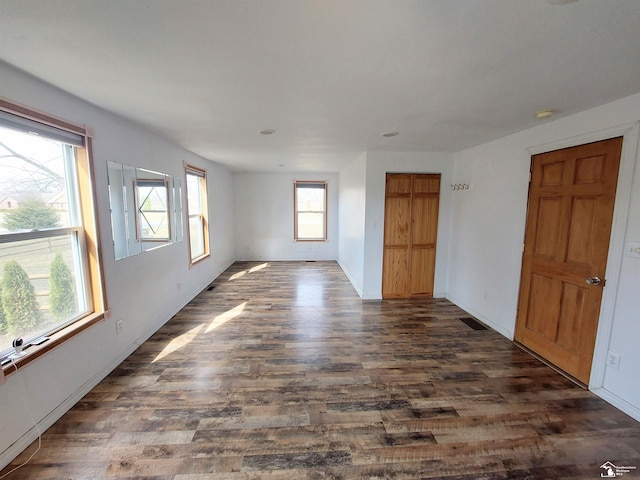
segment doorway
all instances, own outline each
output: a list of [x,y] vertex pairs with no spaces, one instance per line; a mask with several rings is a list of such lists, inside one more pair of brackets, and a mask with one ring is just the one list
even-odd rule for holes
[[606,282],[605,275],[622,144],[622,136],[608,140],[600,141],[532,156],[528,207],[515,340],[585,385],[589,382],[603,291]]

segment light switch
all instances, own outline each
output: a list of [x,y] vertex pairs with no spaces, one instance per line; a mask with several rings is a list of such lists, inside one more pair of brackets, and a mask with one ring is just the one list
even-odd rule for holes
[[636,242],[628,242],[627,244],[626,251],[626,255],[630,257],[636,258],[640,258],[640,243]]

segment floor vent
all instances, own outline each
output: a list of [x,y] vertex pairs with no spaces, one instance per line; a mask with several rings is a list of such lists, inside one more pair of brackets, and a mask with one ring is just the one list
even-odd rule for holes
[[458,319],[474,330],[487,330],[487,327],[481,323],[474,319],[470,317],[463,317]]

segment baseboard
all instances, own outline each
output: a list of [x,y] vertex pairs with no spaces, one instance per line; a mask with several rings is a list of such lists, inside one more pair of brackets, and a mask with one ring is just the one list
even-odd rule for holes
[[[589,390],[605,401],[631,417],[640,423],[640,408],[637,407],[616,395],[603,387],[600,387]],[[446,298],[478,319],[494,330],[513,341],[513,333],[494,323],[489,319],[464,304],[451,295],[447,295]]]
[[33,426],[9,447],[0,454],[0,469],[4,468],[8,465],[31,444],[38,439],[40,432],[44,432],[49,428],[105,378],[136,349],[139,345],[133,344],[130,349],[120,354],[104,369],[89,379],[61,403],[37,423],[37,426]]
[[[170,314],[166,319],[153,325],[133,342],[136,348],[145,342],[158,330],[188,304],[214,281],[236,261],[234,260],[219,269],[212,277],[212,278],[196,289],[188,293],[184,300],[176,305],[172,310],[169,310]],[[157,316],[164,318],[159,312]]]
[[513,340],[513,332],[505,328],[501,325],[497,324],[491,319],[476,311],[472,308],[456,298],[450,294],[446,294],[444,297],[473,316],[492,329],[496,331],[510,340]]
[[236,259],[234,262],[266,262],[264,263],[273,262],[304,262],[308,261],[319,262],[327,262],[338,261],[333,257],[326,257],[328,258],[308,256],[302,257],[283,257],[279,258],[256,256],[244,256]]
[[636,421],[640,422],[640,408],[633,405],[621,398],[604,388],[600,387],[592,390],[591,391],[596,395],[636,420]]
[[186,299],[169,310],[170,314],[161,316],[162,320],[154,324],[123,351],[119,354],[103,369],[84,383],[74,392],[38,422],[37,426],[33,426],[4,451],[0,455],[0,471],[8,465],[31,444],[38,439],[40,432],[44,432],[49,428],[96,386],[102,381],[140,346],[182,309],[234,262],[232,261],[216,273],[210,281],[196,291],[189,294]]
[[361,289],[354,280],[351,276],[348,271],[342,263],[338,260],[337,261],[337,262],[340,267],[347,278],[357,293],[361,298],[363,297],[363,293]]

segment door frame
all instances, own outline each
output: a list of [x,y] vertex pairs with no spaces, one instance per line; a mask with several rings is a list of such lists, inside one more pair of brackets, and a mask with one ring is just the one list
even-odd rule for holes
[[[529,172],[534,155],[622,136],[623,140],[611,231],[606,271],[606,287],[604,288],[598,324],[590,377],[588,386],[591,391],[603,388],[606,366],[606,361],[612,332],[615,304],[619,283],[619,279],[624,253],[624,246],[631,196],[631,191],[635,163],[638,152],[638,141],[640,137],[640,122],[632,122],[613,127],[533,146],[526,149],[528,158],[526,164]],[[529,202],[528,194],[522,219],[523,245],[525,237],[526,219]]]

